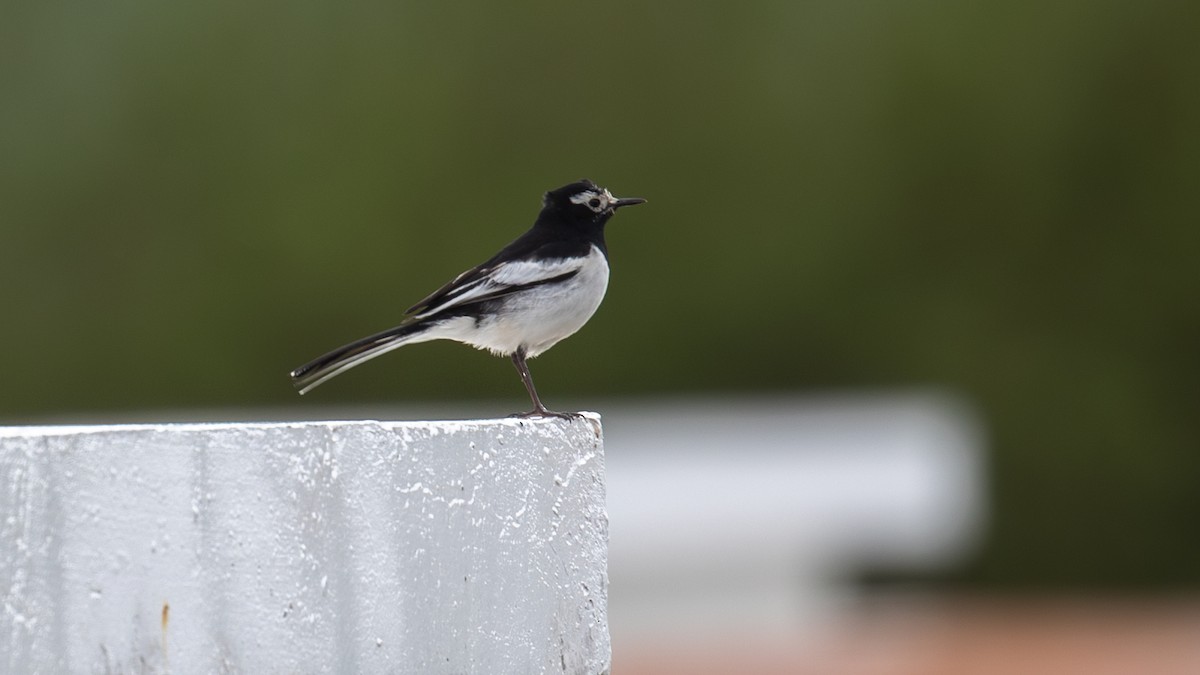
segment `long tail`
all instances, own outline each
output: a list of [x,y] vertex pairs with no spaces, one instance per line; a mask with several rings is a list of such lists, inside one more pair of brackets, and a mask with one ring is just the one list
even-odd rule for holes
[[366,361],[400,347],[413,341],[433,326],[429,323],[419,322],[404,324],[364,338],[338,348],[294,370],[290,374],[294,386],[298,389],[300,394],[304,394],[337,375]]

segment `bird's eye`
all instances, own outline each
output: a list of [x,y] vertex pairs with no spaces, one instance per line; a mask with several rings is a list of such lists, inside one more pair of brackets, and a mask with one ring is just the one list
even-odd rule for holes
[[588,201],[589,208],[590,206],[593,210],[599,208],[600,204],[600,200],[597,198],[593,198]]

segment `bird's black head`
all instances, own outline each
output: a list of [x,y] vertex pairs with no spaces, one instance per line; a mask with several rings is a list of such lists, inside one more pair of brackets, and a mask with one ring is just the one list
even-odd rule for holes
[[615,213],[616,209],[626,206],[644,203],[644,198],[616,198],[607,190],[586,179],[578,181],[545,193],[543,201],[543,215],[552,215],[558,219],[569,223],[598,225],[602,226]]

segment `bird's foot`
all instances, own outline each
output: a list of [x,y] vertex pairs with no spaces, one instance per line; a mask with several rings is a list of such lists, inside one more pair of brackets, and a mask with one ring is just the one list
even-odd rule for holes
[[574,420],[583,418],[582,414],[574,412],[559,412],[553,411],[543,408],[536,408],[528,412],[520,413],[509,415],[510,418],[520,418],[524,419],[539,418],[546,418],[550,417],[568,420]]

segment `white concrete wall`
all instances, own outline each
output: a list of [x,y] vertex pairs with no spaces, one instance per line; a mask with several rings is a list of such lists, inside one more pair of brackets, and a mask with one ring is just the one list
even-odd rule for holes
[[0,428],[0,673],[142,673],[602,673],[609,669],[604,462],[598,419],[571,422],[502,420],[425,423],[342,422],[78,427]]

